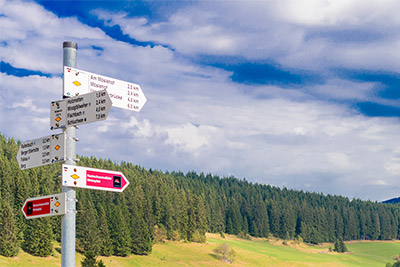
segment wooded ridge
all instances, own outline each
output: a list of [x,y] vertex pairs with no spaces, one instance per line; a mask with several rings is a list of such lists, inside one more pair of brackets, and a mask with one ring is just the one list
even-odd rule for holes
[[[123,193],[119,193],[81,189],[77,188],[77,251],[92,251],[97,255],[108,255],[126,256],[132,253],[143,255],[151,253],[153,243],[166,239],[205,242],[205,232],[236,234],[244,236],[266,237],[271,234],[282,239],[299,239],[309,243],[332,242],[338,239],[349,240],[367,239],[372,240],[400,239],[400,204],[386,204],[343,197],[292,190],[254,183],[232,177],[219,177],[215,175],[191,172],[184,174],[180,172],[164,172],[151,170],[126,162],[116,163],[110,160],[97,159],[93,157],[81,157],[78,165],[123,172],[131,183]],[[61,241],[61,216],[26,220],[21,211],[21,207],[27,198],[58,193],[61,191],[61,164],[55,164],[21,171],[16,160],[19,143],[12,138],[7,138],[0,134],[0,235],[0,254],[7,256],[17,255],[20,247],[33,255],[46,256],[52,253],[52,240]]]

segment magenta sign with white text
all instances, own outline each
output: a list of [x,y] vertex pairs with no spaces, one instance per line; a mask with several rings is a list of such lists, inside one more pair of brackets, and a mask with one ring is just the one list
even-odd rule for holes
[[82,188],[101,190],[118,192],[122,192],[129,184],[129,182],[122,172],[90,168],[78,166],[63,164],[63,185],[66,186]]

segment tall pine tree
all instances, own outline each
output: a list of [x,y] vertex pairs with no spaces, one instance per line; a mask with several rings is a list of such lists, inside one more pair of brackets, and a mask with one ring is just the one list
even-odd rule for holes
[[14,217],[13,211],[9,203],[4,200],[3,199],[0,203],[0,255],[8,257],[12,257],[17,255],[19,251],[19,242],[17,234],[18,234],[18,230],[15,222]]

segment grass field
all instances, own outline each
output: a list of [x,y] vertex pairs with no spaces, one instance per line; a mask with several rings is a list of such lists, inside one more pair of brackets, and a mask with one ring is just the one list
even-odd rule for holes
[[[150,266],[333,266],[384,266],[388,262],[394,262],[393,257],[398,256],[400,252],[400,241],[347,242],[346,245],[350,252],[342,254],[329,252],[329,248],[332,244],[313,246],[291,242],[287,245],[282,245],[282,240],[270,239],[260,239],[246,240],[227,235],[224,239],[215,234],[207,234],[207,243],[201,244],[197,243],[169,242],[154,245],[152,254],[148,256],[141,256],[133,255],[124,258],[118,257],[100,257],[107,267]],[[55,250],[54,255],[47,258],[35,257],[21,251],[17,257],[13,258],[0,257],[0,267],[11,267],[56,266],[61,266],[61,255]],[[236,253],[235,260],[232,264],[222,262],[212,251],[221,243],[229,243]],[[82,255],[76,254],[76,266],[80,266]]]

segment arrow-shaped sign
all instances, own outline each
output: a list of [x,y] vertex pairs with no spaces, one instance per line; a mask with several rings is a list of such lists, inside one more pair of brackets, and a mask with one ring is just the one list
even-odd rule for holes
[[122,172],[83,167],[72,165],[63,164],[62,178],[62,182],[63,186],[83,188],[101,190],[118,192],[122,192],[130,183]]
[[146,102],[147,100],[140,86],[136,84],[116,79],[101,75],[69,67],[64,67],[64,96],[75,96],[105,89],[109,94],[113,106],[139,112]]
[[63,161],[65,160],[65,134],[55,134],[53,135],[47,136],[40,138],[23,142],[20,146],[16,157],[21,170],[23,170],[36,167]]
[[51,195],[32,198],[27,199],[23,205],[22,209],[23,215],[24,213],[25,218],[29,219],[48,216],[61,215],[65,214],[67,212],[66,207],[66,193],[61,193],[59,194],[55,194]]
[[104,120],[106,119],[110,110],[112,103],[110,98],[106,90],[99,91],[81,95],[57,101],[51,102],[50,109],[50,127],[52,130],[69,126],[79,125]]

